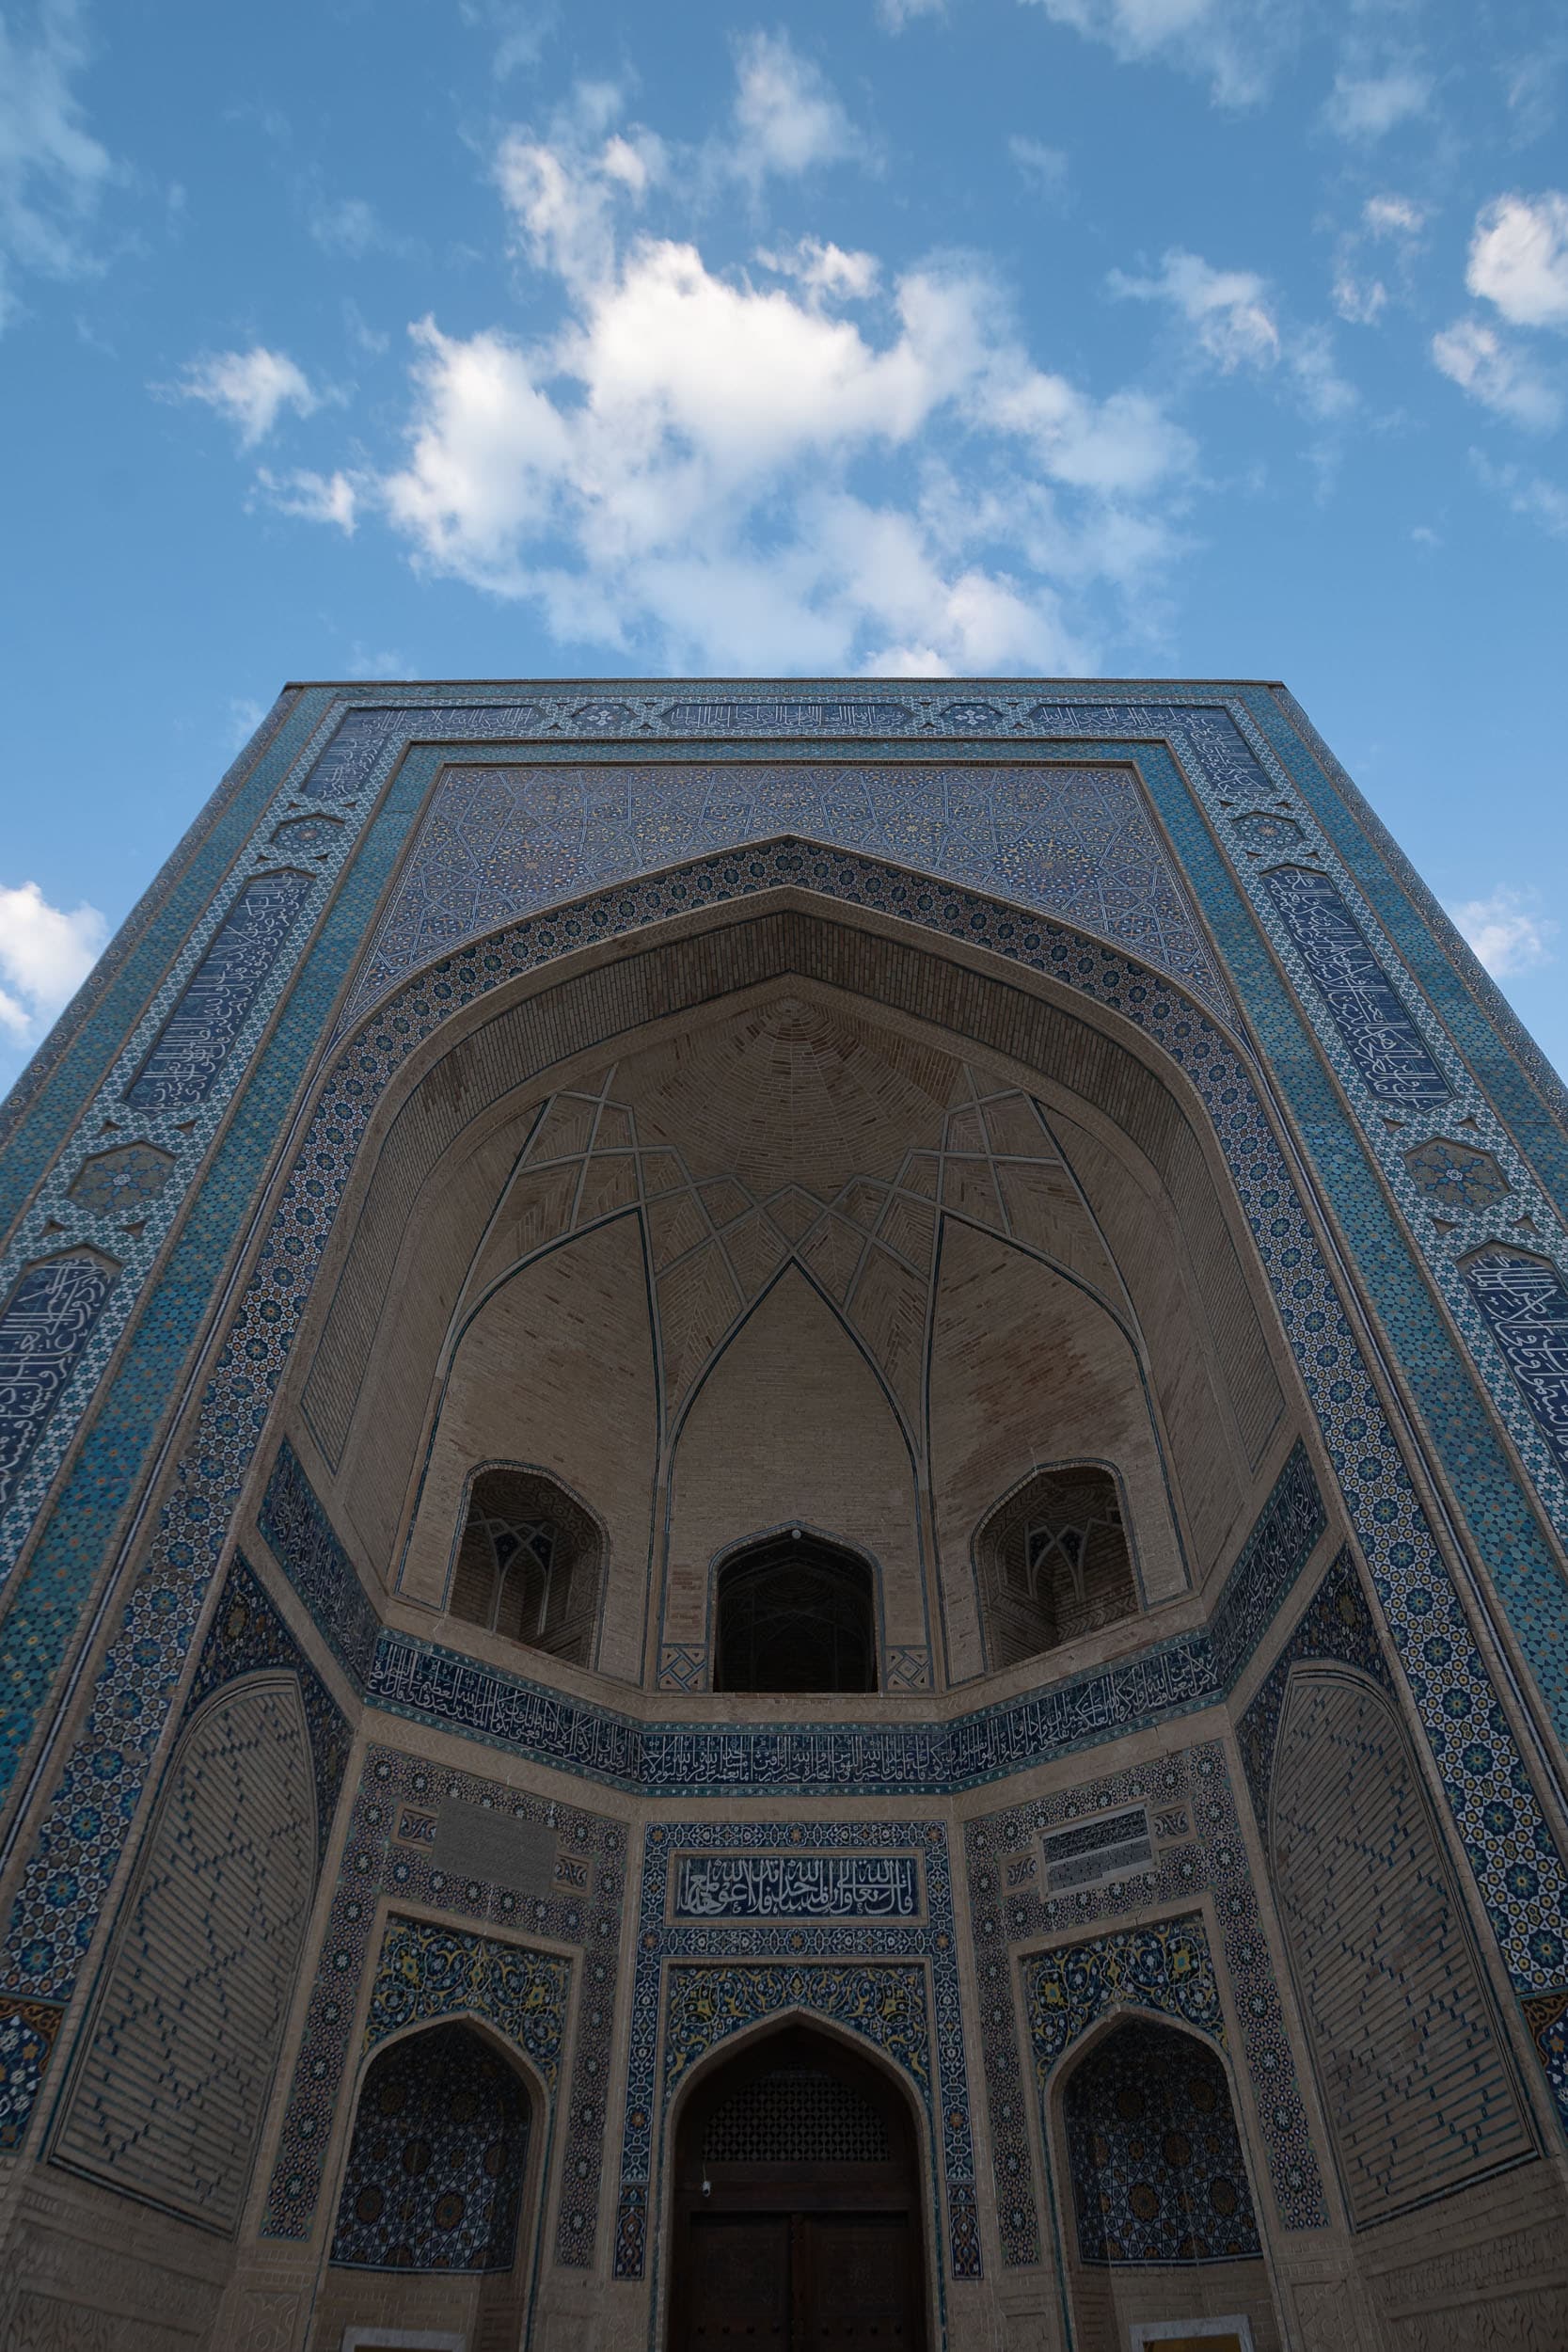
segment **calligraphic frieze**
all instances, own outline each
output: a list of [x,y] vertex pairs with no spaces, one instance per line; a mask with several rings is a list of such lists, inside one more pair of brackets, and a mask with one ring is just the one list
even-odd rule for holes
[[921,1910],[917,1858],[912,1854],[841,1854],[789,1852],[689,1853],[676,1858],[673,1914],[678,1919],[915,1919]]
[[1568,1288],[1557,1267],[1541,1258],[1498,1248],[1482,1251],[1463,1269],[1485,1320],[1531,1413],[1562,1470],[1568,1473]]

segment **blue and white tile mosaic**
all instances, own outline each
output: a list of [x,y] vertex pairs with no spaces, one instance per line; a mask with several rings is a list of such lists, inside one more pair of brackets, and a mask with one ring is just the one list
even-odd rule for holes
[[1559,1465],[1568,1473],[1568,1285],[1555,1264],[1534,1255],[1491,1244],[1464,1262],[1463,1272],[1498,1347]]
[[[1275,2201],[1287,2230],[1324,2227],[1329,2215],[1223,1756],[1217,1741],[1177,1751],[1125,1772],[974,1820],[965,1833],[997,2208],[1006,2263],[1026,2266],[1043,2259],[1021,2058],[1014,1972],[1022,1971],[1025,2019],[1038,2067],[1047,2073],[1075,2038],[1117,1999],[1178,2014],[1224,2040],[1222,2009],[1204,1930],[1186,1916],[1150,1928],[1115,1930],[1117,1916],[1157,1904],[1190,1912],[1195,1897],[1207,1891],[1217,1918],[1243,2061],[1253,2088]],[[1153,1831],[1153,1859],[1105,1883],[1060,1895],[1044,1894],[1038,1840],[1046,1833],[1141,1800],[1148,1805]],[[1029,1955],[1049,1937],[1052,1949]]]
[[1123,2023],[1070,2074],[1063,2105],[1079,2260],[1097,2265],[1257,2260],[1262,2248],[1225,2070],[1213,2052],[1164,2026],[1134,2019]]
[[244,885],[193,972],[136,1076],[124,1091],[130,1108],[150,1114],[190,1109],[203,1102],[212,1089],[311,892],[312,876],[301,870],[265,872]]
[[0,1311],[0,1512],[14,1494],[55,1406],[86,1351],[121,1272],[119,1264],[97,1250],[75,1248],[50,1257],[23,1272]]
[[334,2265],[362,2269],[450,2274],[505,2270],[514,2265],[531,2127],[529,2098],[508,2062],[465,2025],[439,2026],[380,2055],[365,2077],[345,2168],[331,2253]]
[[[516,929],[416,978],[348,1047],[327,1082],[308,1145],[311,1167],[295,1177],[204,1409],[201,1430],[159,1530],[147,1576],[138,1582],[79,1762],[107,1751],[110,1711],[133,1677],[141,1715],[119,1757],[127,1781],[116,1794],[132,1801],[162,1713],[156,1660],[159,1656],[153,1596],[175,1650],[189,1631],[271,1388],[356,1142],[380,1088],[416,1042],[459,1005],[585,939],[616,937],[644,922],[787,882],[957,934],[1074,985],[1137,1021],[1186,1067],[1209,1103],[1315,1403],[1397,1640],[1407,1656],[1436,1615],[1450,1619],[1456,1639],[1442,1675],[1413,1671],[1413,1690],[1516,1983],[1532,1993],[1562,1975],[1560,1864],[1544,1875],[1538,1902],[1521,1908],[1488,1862],[1480,1814],[1488,1772],[1508,1772],[1514,1753],[1367,1374],[1246,1073],[1229,1043],[1152,977],[1081,937],[945,885],[924,885],[864,860],[784,842],[735,860],[716,859]],[[1543,1689],[1568,1719],[1568,1678],[1561,1668],[1561,1594],[1499,1559],[1496,1579]],[[1464,1707],[1487,1727],[1485,1739],[1455,1747],[1453,1725]],[[606,725],[625,734],[641,723],[630,700]],[[1061,722],[1033,715],[1010,728],[1047,735]],[[1441,1068],[1447,1048],[1426,1025],[1421,1034]],[[55,1800],[69,1810],[74,1763]],[[1245,751],[1229,717],[1214,712],[1232,742]],[[100,1898],[89,1884],[81,1889],[85,1917]],[[1494,1121],[1484,1139],[1506,1164]]]
[[1218,1597],[1212,1624],[1153,1645],[1126,1661],[1074,1677],[943,1724],[752,1726],[638,1721],[396,1630],[386,1630],[288,1440],[282,1442],[257,1521],[277,1559],[345,1669],[377,1705],[629,1789],[668,1795],[787,1788],[847,1793],[937,1793],[979,1784],[1215,1700],[1229,1688],[1306,1565],[1326,1526],[1326,1515],[1304,1446],[1294,1445]]
[[[37,1399],[25,1440],[27,1473],[8,1502],[0,1497],[0,1587],[10,1573],[56,1470],[211,1149],[214,1136],[393,768],[411,740],[431,730],[458,732],[465,740],[509,739],[533,723],[534,707],[503,702],[418,710],[396,707],[343,715],[341,702],[331,705],[283,780],[268,797],[236,862],[139,1017],[0,1256],[0,1297],[30,1263],[79,1242],[107,1243],[105,1204],[79,1180],[113,1135],[155,1151],[169,1163],[163,1184],[118,1206],[111,1244],[123,1272],[66,1385],[48,1398]],[[299,870],[277,870],[278,818],[297,810],[313,844]],[[325,799],[338,812],[330,821],[310,807]]]
[[505,921],[689,858],[787,834],[861,850],[999,895],[1132,948],[1230,1019],[1234,1012],[1214,960],[1130,769],[927,763],[722,762],[452,768],[447,771],[410,849],[395,895],[357,977],[341,1025],[346,1029],[408,974]]
[[1117,1931],[1022,1957],[1020,1963],[1027,2032],[1037,2083],[1042,2093],[1062,2055],[1101,2016],[1115,2008],[1133,2008],[1180,2020],[1226,2047],[1227,2040],[1219,1984],[1202,1916],[1195,1913]]
[[[572,2267],[591,2265],[600,2201],[608,2078],[624,1886],[624,1836],[618,1824],[581,1810],[518,1797],[515,1791],[389,1750],[371,1749],[365,1760],[286,2108],[261,2229],[266,2237],[307,2240],[317,2221],[329,2144],[349,2074],[354,2023],[382,1904],[415,1906],[500,1931],[509,1941],[476,1936],[441,1921],[392,1922],[369,1997],[365,2047],[404,2023],[475,2006],[515,2037],[551,2080],[566,2001],[551,1972],[581,1971],[573,2004],[575,2028],[554,2258]],[[435,1865],[432,1825],[449,1796],[553,1827],[558,1836],[554,1883],[548,1896],[530,1899],[508,1887],[451,1878]],[[578,1959],[518,1951],[510,1939],[534,1933],[576,1950]]]
[[1418,1106],[1448,1102],[1450,1091],[1428,1053],[1412,1018],[1328,875],[1314,869],[1289,866],[1265,868],[1259,878],[1295,945],[1368,1090],[1381,1100]]
[[[1568,1539],[1568,1477],[1465,1279],[1459,1261],[1489,1241],[1518,1245],[1523,1234],[1568,1277],[1568,1231],[1471,1070],[1385,937],[1378,916],[1250,711],[1239,700],[1224,707],[1065,701],[1038,705],[1029,715],[1067,737],[1130,738],[1157,733],[1169,741],[1221,841],[1232,842],[1231,866],[1359,1122],[1363,1140],[1398,1203],[1420,1259],[1466,1343],[1472,1360],[1560,1534]],[[1464,1121],[1504,1175],[1507,1192],[1444,1208],[1444,1229],[1434,1228],[1433,1203],[1408,1161],[1414,1148],[1445,1135],[1454,1121]],[[1269,864],[1237,820],[1267,798],[1290,811],[1311,866]]]
[[[938,1821],[837,1820],[807,1823],[710,1821],[655,1824],[645,1831],[614,2258],[617,2278],[641,2278],[646,2265],[646,2216],[656,2208],[669,2100],[688,2068],[721,2040],[763,2019],[794,2010],[821,2015],[875,2042],[911,2077],[929,2118],[946,2192],[946,2267],[958,2279],[979,2276],[981,2259],[946,1831]],[[926,1918],[889,1917],[886,1875],[863,1879],[862,1911],[798,1914],[792,1924],[779,1912],[688,1918],[678,1898],[692,1862],[752,1860],[837,1863],[840,1893],[869,1861],[906,1865],[909,1884],[924,1880]]]

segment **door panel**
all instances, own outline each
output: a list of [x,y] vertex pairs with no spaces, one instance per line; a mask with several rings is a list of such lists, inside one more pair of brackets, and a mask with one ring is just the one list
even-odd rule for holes
[[688,2338],[693,2352],[699,2347],[769,2347],[769,2352],[790,2352],[791,2265],[791,2226],[788,2215],[707,2214],[693,2214],[689,2226]]
[[906,2214],[807,2214],[797,2217],[801,2239],[803,2343],[796,2352],[816,2352],[816,2347],[832,2344],[836,2352],[912,2352],[917,2344],[918,2249]]

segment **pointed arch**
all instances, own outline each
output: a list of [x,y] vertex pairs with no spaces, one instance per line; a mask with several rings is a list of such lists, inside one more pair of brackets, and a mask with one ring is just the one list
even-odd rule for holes
[[139,1866],[116,1930],[54,2138],[52,2160],[134,2198],[229,2235],[239,2222],[314,1893],[317,1863],[316,1789],[306,1715],[294,1676],[272,1671],[229,1684],[194,1716],[171,1756]]

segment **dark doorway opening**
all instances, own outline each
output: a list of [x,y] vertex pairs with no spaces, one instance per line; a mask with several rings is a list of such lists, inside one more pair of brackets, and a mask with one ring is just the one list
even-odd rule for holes
[[869,1691],[876,1688],[874,1605],[870,1569],[857,1555],[816,1537],[792,1533],[764,1541],[729,1561],[720,1571],[717,1593],[714,1689],[732,1692],[800,1693]]
[[925,2271],[917,2139],[906,2100],[880,2071],[827,2036],[801,2026],[768,2036],[717,2071],[692,2096],[682,2119],[675,2153],[671,2352],[721,2352],[725,2345],[765,2352],[918,2352],[925,2344]]

